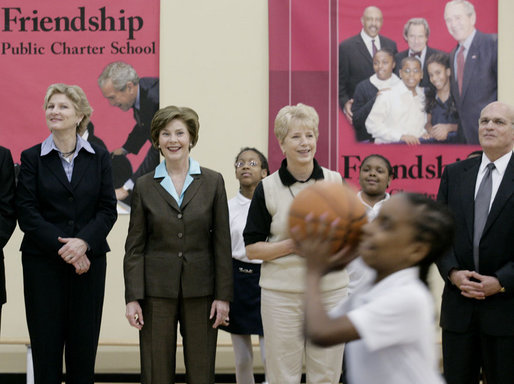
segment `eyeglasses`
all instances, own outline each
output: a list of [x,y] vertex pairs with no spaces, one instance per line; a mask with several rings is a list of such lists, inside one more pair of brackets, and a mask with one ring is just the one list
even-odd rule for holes
[[240,168],[246,165],[244,164],[246,164],[250,167],[256,167],[260,164],[253,160],[252,160],[248,162],[240,161],[236,162],[235,165],[236,168]]

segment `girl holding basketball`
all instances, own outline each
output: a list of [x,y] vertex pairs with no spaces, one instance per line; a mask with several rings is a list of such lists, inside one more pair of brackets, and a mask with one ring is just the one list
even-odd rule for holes
[[363,227],[363,237],[357,252],[374,271],[374,275],[369,284],[359,286],[354,295],[328,314],[321,301],[320,282],[322,277],[336,265],[341,265],[355,257],[356,251],[346,247],[335,255],[330,255],[327,239],[331,238],[330,223],[324,223],[315,231],[309,226],[309,236],[296,243],[299,254],[304,255],[307,263],[305,322],[306,335],[315,344],[326,346],[347,342],[346,357],[349,383],[418,384],[435,384],[444,383],[438,370],[435,345],[433,300],[426,286],[420,279],[425,278],[429,267],[451,244],[453,235],[453,220],[447,210],[440,204],[419,194],[403,193],[395,195],[385,202],[376,219]]

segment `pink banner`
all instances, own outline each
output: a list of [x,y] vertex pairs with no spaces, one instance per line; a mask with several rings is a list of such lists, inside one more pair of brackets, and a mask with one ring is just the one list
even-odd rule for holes
[[[458,43],[449,33],[444,20],[444,11],[446,0],[415,2],[408,0],[376,0],[372,2],[358,2],[350,0],[273,0],[269,2],[270,58],[270,85],[269,150],[270,164],[273,169],[278,168],[282,155],[273,133],[273,123],[277,112],[282,106],[300,102],[314,106],[320,115],[320,134],[316,156],[322,165],[338,170],[347,181],[358,185],[358,165],[367,154],[378,153],[390,159],[395,169],[396,177],[392,184],[392,191],[407,190],[421,192],[434,196],[437,190],[444,165],[465,157],[479,147],[475,145],[458,144],[423,144],[415,146],[400,144],[384,144],[364,143],[356,141],[353,127],[347,122],[339,106],[338,97],[338,51],[340,43],[347,38],[359,34],[362,28],[361,17],[365,8],[372,5],[381,9],[383,16],[383,24],[379,34],[395,41],[399,52],[408,48],[403,36],[404,25],[411,17],[424,17],[430,26],[429,46],[449,53]],[[477,16],[476,29],[485,33],[497,33],[497,1],[473,0]]]
[[[107,2],[98,0],[50,2],[31,0],[9,0],[1,2],[0,17],[1,40],[0,45],[0,69],[3,75],[3,94],[0,109],[2,117],[0,132],[0,144],[11,149],[15,162],[19,162],[21,151],[45,139],[48,135],[43,108],[44,97],[47,87],[53,83],[78,84],[85,92],[94,111],[91,120],[94,125],[94,134],[102,140],[111,151],[122,146],[135,124],[133,112],[125,112],[109,104],[103,96],[97,83],[98,77],[106,65],[115,61],[123,61],[133,66],[140,77],[158,77],[159,43],[159,0],[142,1],[134,0],[112,0]],[[146,142],[137,155],[128,155],[134,171],[145,156],[150,143]]]

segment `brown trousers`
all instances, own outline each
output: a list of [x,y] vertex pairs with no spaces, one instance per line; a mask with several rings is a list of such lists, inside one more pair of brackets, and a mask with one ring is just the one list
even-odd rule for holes
[[180,333],[183,339],[184,359],[186,371],[186,383],[191,384],[215,384],[215,362],[217,338],[217,329],[212,328],[213,321],[208,319],[213,298],[209,297],[168,299],[147,297],[142,304],[144,325],[140,335],[141,364],[142,384],[166,384],[175,383],[176,352],[177,340],[177,324],[180,324]]

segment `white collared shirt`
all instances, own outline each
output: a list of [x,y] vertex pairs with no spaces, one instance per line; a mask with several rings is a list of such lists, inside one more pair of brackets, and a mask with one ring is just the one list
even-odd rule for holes
[[197,174],[201,174],[201,170],[198,162],[193,159],[189,156],[189,166],[188,170],[180,196],[179,196],[171,179],[167,171],[166,166],[165,159],[155,168],[154,178],[163,178],[160,184],[176,201],[179,206],[181,205],[186,191],[194,179],[191,175]]
[[459,46],[456,52],[454,59],[454,63],[455,73],[451,73],[457,80],[457,74],[458,70],[457,63],[457,57],[459,52],[462,48],[463,47],[465,48],[464,53],[464,62],[467,58],[467,55],[469,51],[471,45],[476,33],[476,29],[474,29],[472,33],[468,36],[462,44],[459,44]]
[[[421,54],[418,58],[417,54],[416,56],[413,56],[420,61],[422,69],[423,69],[424,64],[427,50],[427,46],[425,46],[425,47],[421,52]],[[408,56],[412,56],[410,55],[415,53],[415,52],[409,48],[408,52]]]
[[379,35],[373,38],[366,34],[364,30],[365,29],[362,29],[360,35],[364,41],[365,44],[369,52],[371,57],[373,57],[372,40],[374,40],[377,51],[381,49],[381,47]]
[[[504,175],[513,153],[512,150],[495,161],[494,162],[495,168],[491,171],[492,183],[492,187],[491,198],[489,207],[489,211],[493,203]],[[479,187],[485,174],[486,168],[491,161],[484,152],[477,176],[475,188],[475,199],[478,192]]]

